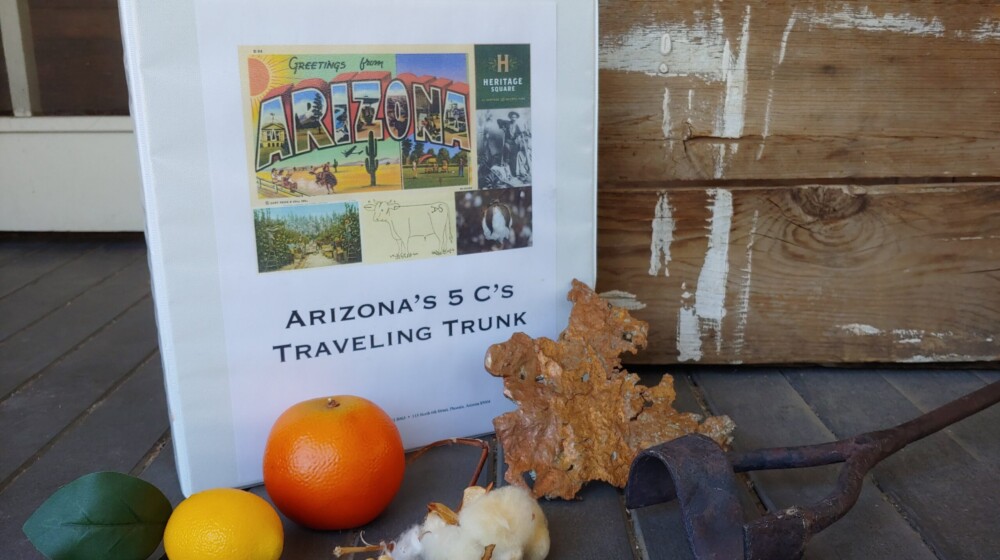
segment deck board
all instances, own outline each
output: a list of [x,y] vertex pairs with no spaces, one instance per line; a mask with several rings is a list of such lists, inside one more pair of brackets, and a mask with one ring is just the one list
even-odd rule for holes
[[49,244],[45,247],[37,251],[31,252],[18,259],[10,266],[4,266],[3,272],[0,276],[0,298],[4,298],[44,276],[46,274],[74,260],[80,259],[98,245],[92,242],[64,242]]
[[141,259],[145,253],[143,245],[136,243],[129,247],[114,245],[101,245],[85,258],[75,259],[45,274],[33,282],[0,300],[0,342],[61,307],[72,305],[77,297],[113,276],[124,267]]
[[[0,404],[0,425],[4,425],[3,452],[0,456],[0,480],[6,479],[52,438],[60,434],[67,426],[88,413],[90,407],[102,400],[131,374],[139,366],[149,360],[156,350],[152,303],[147,299],[144,304],[135,307],[104,331],[64,359],[51,367]],[[9,381],[3,378],[4,388]]]
[[38,251],[47,247],[48,244],[46,240],[33,237],[18,239],[9,239],[0,244],[0,266],[3,266],[14,263],[19,259],[27,255]]
[[[956,371],[945,372],[937,371],[912,371],[902,375],[887,373],[882,374],[890,384],[910,401],[922,415],[950,401],[985,386],[988,382],[970,372]],[[967,452],[979,461],[1000,465],[1000,407],[993,407],[942,430]]]
[[[626,511],[621,491],[604,482],[592,482],[583,487],[573,501],[540,499],[540,505],[548,520],[551,543],[550,558],[558,558],[590,560],[641,558],[640,547],[635,544],[632,537],[634,532]],[[505,485],[504,474],[506,469],[502,447],[498,447],[496,458],[498,467],[496,476],[497,486]]]
[[[138,238],[58,240],[47,237],[0,238],[0,310],[6,310],[9,331],[0,345],[0,511],[0,558],[41,559],[19,530],[25,519],[52,491],[82,475],[103,469],[131,473],[156,484],[175,506],[183,499],[175,470],[144,252]],[[811,542],[806,559],[985,559],[1000,547],[992,521],[998,506],[994,488],[1000,462],[1000,407],[995,407],[909,447],[874,470],[854,511]],[[662,373],[674,373],[679,410],[729,414],[738,424],[736,448],[819,442],[904,421],[984,384],[1000,379],[1000,370],[852,370],[808,368],[711,368],[687,366],[632,366],[647,384],[655,384]],[[691,558],[676,503],[626,512],[620,491],[600,482],[586,486],[579,501],[542,501],[553,536],[551,559],[665,559]],[[429,500],[456,506],[475,462],[476,450],[464,446],[433,450],[409,466],[402,491],[384,515],[362,530],[366,541],[391,539],[422,518]],[[754,517],[762,506],[781,507],[813,500],[831,490],[836,467],[777,473],[757,473],[748,478],[757,492],[743,491],[744,510]],[[360,542],[362,531],[320,532],[304,529],[285,518],[286,559],[329,557],[334,545]],[[502,480],[502,455],[495,452],[481,481]],[[267,498],[260,485],[250,490]]]
[[[643,558],[650,560],[681,560],[694,558],[684,529],[682,516],[679,504],[674,501],[632,511],[631,514],[638,540],[643,544]],[[654,366],[635,366],[628,369],[640,374],[645,385],[650,386],[657,384],[664,373],[671,373],[674,377],[674,384],[677,396],[673,406],[680,411],[708,415],[712,412],[705,409],[694,388],[687,368],[666,368]],[[742,488],[739,496],[745,515],[745,520],[750,520],[759,516],[755,496],[751,496],[746,488]]]
[[[952,433],[943,431],[912,444],[885,460],[873,469],[874,482],[897,506],[941,559],[983,560],[996,557],[1000,541],[994,532],[1000,499],[996,492],[1000,466],[994,461],[982,460],[974,450],[997,438],[999,431],[995,426],[975,434],[962,445],[953,430],[964,428],[960,422],[952,428]],[[924,378],[919,391],[908,392],[940,405],[969,391],[960,391],[952,397],[947,394],[955,392],[941,388],[941,394],[936,395],[926,374],[861,371],[848,374],[818,370],[789,372],[791,383],[838,438],[894,426],[918,416],[923,412],[906,395],[896,390],[891,380],[903,377],[914,379]],[[952,372],[939,372],[931,376],[946,379]],[[983,493],[979,500],[969,498]],[[845,414],[844,409],[853,409],[853,413]]]
[[0,400],[6,398],[9,387],[23,382],[86,341],[127,311],[150,293],[147,264],[138,260],[73,300],[71,305],[66,305],[0,343],[0,362],[3,366],[0,378],[11,382],[0,381]]
[[[118,387],[44,451],[34,464],[0,492],[0,540],[3,558],[30,559],[42,558],[21,533],[22,524],[44,500],[61,486],[87,473],[98,471],[129,472],[163,434],[168,425],[161,370],[155,360],[148,360]],[[8,429],[3,434],[5,450]]]
[[[736,423],[737,429],[734,448],[744,450],[757,448],[821,443],[836,439],[833,434],[777,369],[709,369],[695,375],[695,380],[704,391],[708,401],[714,411],[725,411]],[[857,503],[845,517],[812,539],[806,549],[806,557],[813,560],[852,558],[882,558],[935,559],[933,552],[926,547],[919,535],[868,478]],[[824,498],[834,487],[839,469],[837,465],[804,469],[756,472],[749,474],[766,506],[772,511],[796,505],[806,505]]]

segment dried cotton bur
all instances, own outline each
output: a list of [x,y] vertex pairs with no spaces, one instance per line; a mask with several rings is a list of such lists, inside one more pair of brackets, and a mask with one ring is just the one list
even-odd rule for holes
[[[548,555],[550,544],[547,521],[535,498],[523,487],[509,486],[497,489],[471,485],[464,490],[461,506],[457,512],[442,503],[428,504],[428,512],[423,522],[410,527],[392,542],[360,547],[338,547],[334,552],[335,557],[362,552],[379,552],[378,560],[542,560]],[[433,443],[410,457],[410,463],[431,448],[450,443],[457,443],[482,446],[483,452],[478,466],[471,483],[477,482],[489,449],[483,441],[459,438]]]
[[644,448],[691,433],[702,433],[724,446],[730,444],[735,424],[726,416],[702,418],[698,415],[674,411],[672,404],[676,396],[672,377],[666,374],[655,388],[640,385],[638,376],[621,369],[621,352],[635,353],[646,344],[648,323],[632,318],[627,310],[611,305],[583,283],[575,280],[567,298],[574,303],[568,326],[555,341],[547,338],[534,339],[517,332],[506,342],[489,347],[484,366],[493,375],[503,378],[505,395],[517,404],[517,409],[493,419],[507,465],[506,480],[512,484],[526,487],[525,474],[534,479],[531,490],[535,497],[572,499],[588,481],[602,480],[622,489],[626,483],[631,460]]

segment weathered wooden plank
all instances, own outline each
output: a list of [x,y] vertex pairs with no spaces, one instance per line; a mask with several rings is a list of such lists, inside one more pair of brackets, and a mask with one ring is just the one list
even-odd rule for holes
[[[996,512],[1000,506],[1000,496],[996,491],[1000,469],[997,462],[981,456],[976,449],[989,446],[1000,432],[994,420],[993,425],[978,433],[978,437],[962,442],[950,432],[940,432],[910,445],[882,462],[872,471],[878,487],[889,495],[941,559],[985,560],[995,558],[1000,541],[996,533]],[[887,428],[918,416],[923,411],[907,397],[926,403],[943,404],[949,400],[948,391],[939,396],[920,390],[915,385],[934,385],[928,380],[902,372],[897,373],[875,371],[841,372],[822,370],[795,370],[787,374],[790,382],[831,430],[840,438],[877,429]],[[952,372],[937,372],[934,376],[945,380]],[[898,383],[909,389],[903,394],[893,388]]]
[[[150,293],[147,264],[143,261],[136,261],[110,278],[77,297],[72,303],[56,311],[0,343],[0,362],[3,366],[2,378],[6,380],[3,386],[8,387],[28,379],[84,341]],[[0,392],[0,401],[7,395]]]
[[17,266],[6,266],[0,276],[0,298],[6,297],[13,292],[35,281],[49,272],[69,262],[94,249],[96,244],[89,242],[63,242],[59,243],[51,243],[42,250],[30,253],[17,260]]
[[1000,77],[1000,14],[989,0],[955,3],[941,0],[807,1],[802,0],[758,1],[685,0],[677,3],[648,0],[606,0],[600,4],[600,181],[690,179],[1000,176],[1000,97],[994,88]]
[[[31,545],[21,531],[22,524],[38,506],[58,488],[85,474],[97,471],[114,471],[127,473],[161,436],[167,428],[168,420],[161,375],[158,362],[153,360],[148,362],[104,400],[97,404],[85,418],[44,453],[33,466],[0,492],[0,540],[5,558],[38,559],[43,558]],[[73,397],[73,392],[67,391],[62,394],[68,400]]]
[[[714,412],[728,414],[737,425],[734,449],[742,449],[822,443],[836,438],[778,370],[753,368],[707,368],[693,376]],[[816,536],[807,547],[806,557],[815,560],[829,558],[839,560],[881,558],[936,559],[934,555],[912,528],[871,482],[870,476],[865,483],[857,504],[845,517]],[[839,465],[806,469],[755,472],[750,475],[765,505],[771,510],[812,503],[821,499],[831,492],[836,482]]]
[[73,304],[76,297],[111,277],[128,265],[142,259],[145,254],[144,244],[140,241],[104,244],[88,254],[86,258],[76,259],[52,271],[30,284],[0,300],[0,341],[5,340],[22,329],[60,307]]
[[1000,338],[993,335],[1000,316],[1000,269],[995,258],[1000,251],[1000,183],[934,185],[689,188],[661,191],[646,188],[606,189],[599,194],[598,290],[626,290],[648,306],[633,315],[651,323],[649,347],[634,360],[649,363],[695,361],[703,363],[861,362],[870,361],[927,362],[991,361],[1000,357]]
[[[5,428],[0,433],[0,480],[5,480],[22,468],[57,435],[72,423],[85,417],[93,403],[100,401],[141,364],[149,361],[157,346],[156,333],[151,302],[147,299],[144,303],[132,309],[105,330],[17,392],[0,402],[0,424]],[[5,376],[2,380],[6,392],[9,381]]]

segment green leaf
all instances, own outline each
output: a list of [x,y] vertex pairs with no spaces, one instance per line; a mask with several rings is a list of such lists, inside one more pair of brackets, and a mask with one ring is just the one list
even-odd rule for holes
[[23,526],[23,531],[38,550],[51,560],[146,560],[161,542],[167,521],[172,511],[169,501],[155,486],[134,477],[114,472],[100,472],[86,475],[59,489],[36,510]]

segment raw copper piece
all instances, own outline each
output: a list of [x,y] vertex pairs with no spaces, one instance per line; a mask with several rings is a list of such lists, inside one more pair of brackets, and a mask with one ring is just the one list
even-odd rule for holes
[[545,338],[534,339],[517,332],[509,341],[491,346],[484,361],[488,372],[504,379],[504,394],[518,405],[518,409],[495,418],[493,423],[507,463],[506,481],[526,487],[525,474],[533,477],[532,493],[536,497],[572,499],[587,481],[602,480],[621,488],[626,484],[630,462],[641,449],[690,433],[701,433],[726,446],[735,426],[727,416],[703,419],[695,414],[677,412],[671,406],[676,396],[672,377],[666,374],[655,388],[641,385],[637,376],[621,369],[620,353],[635,352],[646,344],[647,323],[632,318],[627,310],[610,305],[584,284],[575,280],[567,298],[574,303],[568,326],[556,341]]
[[[881,461],[907,445],[1000,402],[1000,385],[998,381],[894,428],[862,434],[848,439],[823,444],[727,453],[712,441],[698,435],[688,436],[644,450],[633,462],[625,492],[626,506],[630,509],[648,506],[678,498],[688,539],[696,560],[792,560],[800,558],[808,539],[844,516],[857,501],[866,473]],[[818,502],[804,507],[790,507],[745,524],[737,498],[737,485],[734,472],[819,466],[845,462],[834,491]]]

